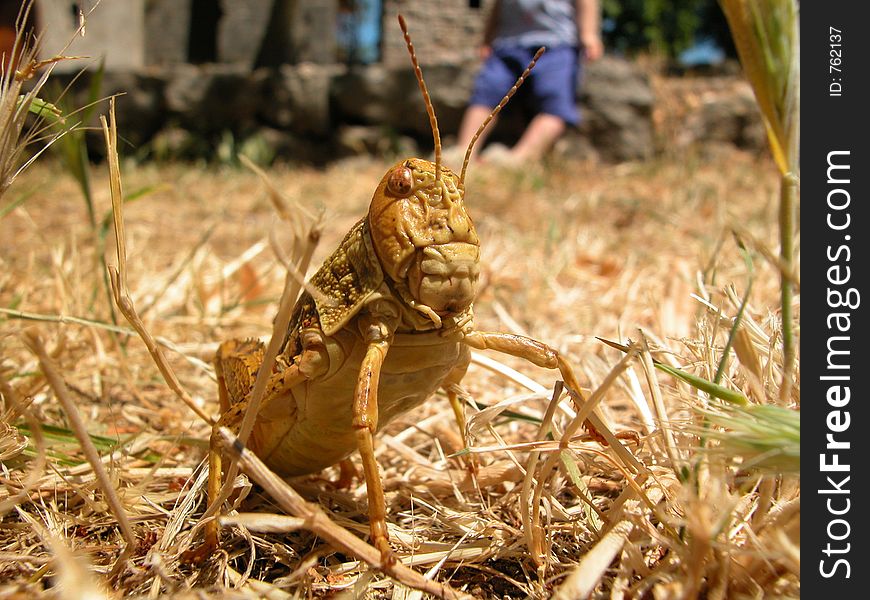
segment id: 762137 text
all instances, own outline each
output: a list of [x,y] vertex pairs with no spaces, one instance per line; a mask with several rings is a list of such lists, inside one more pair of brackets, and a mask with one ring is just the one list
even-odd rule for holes
[[829,96],[834,97],[838,97],[842,95],[843,89],[843,38],[842,30],[829,26]]

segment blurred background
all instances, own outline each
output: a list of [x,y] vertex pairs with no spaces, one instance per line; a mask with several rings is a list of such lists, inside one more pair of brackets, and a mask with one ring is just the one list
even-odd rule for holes
[[[91,0],[38,0],[28,25],[40,33],[43,59],[62,53],[84,58],[58,63],[54,76],[59,90],[68,87],[66,105],[77,107],[118,92],[118,126],[126,141],[121,153],[141,158],[230,160],[240,150],[261,165],[283,159],[321,165],[335,159],[362,154],[403,154],[431,152],[431,136],[396,19],[401,12],[408,22],[447,143],[456,132],[479,64],[477,54],[491,0],[446,0],[438,3],[401,0],[133,0],[96,2]],[[668,149],[710,141],[763,150],[764,132],[748,86],[742,83],[724,17],[715,0],[602,0],[603,32],[607,55],[587,68],[576,96],[584,116],[583,124],[559,141],[555,154],[612,161],[646,159]],[[490,141],[511,143],[529,118],[521,97],[509,105]],[[20,0],[2,2],[2,44],[9,51]],[[97,158],[102,151],[102,138],[96,131],[88,148]],[[88,15],[85,36],[74,36],[81,14]]]

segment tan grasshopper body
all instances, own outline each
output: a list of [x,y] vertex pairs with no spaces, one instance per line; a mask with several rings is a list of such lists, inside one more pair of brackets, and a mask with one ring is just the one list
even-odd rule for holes
[[[428,399],[454,371],[458,382],[470,360],[469,348],[462,344],[463,327],[472,324],[471,308],[478,272],[479,247],[476,234],[463,206],[457,177],[445,171],[441,204],[426,196],[433,189],[434,171],[428,161],[406,160],[392,168],[376,192],[369,216],[357,223],[309,282],[319,292],[317,300],[306,292],[296,304],[284,348],[277,362],[280,371],[297,365],[307,381],[284,390],[261,409],[249,445],[273,470],[284,475],[299,475],[318,471],[347,457],[357,448],[356,434],[349,425],[354,419],[352,402],[369,346],[383,343],[384,358],[378,387],[377,424],[381,426]],[[394,189],[390,182],[405,177],[414,182],[407,191]],[[227,345],[220,354],[235,357],[234,349]]]
[[[460,382],[470,361],[470,349],[492,349],[521,357],[543,367],[559,370],[568,387],[579,390],[571,369],[556,351],[539,342],[516,335],[475,331],[472,309],[479,269],[479,240],[464,203],[464,174],[471,148],[460,176],[440,164],[440,145],[434,113],[403,22],[400,18],[433,128],[436,144],[435,160],[405,159],[388,170],[374,193],[368,214],[357,223],[309,282],[317,294],[304,293],[295,305],[284,347],[275,365],[248,444],[270,468],[285,476],[315,473],[360,450],[368,493],[372,540],[385,562],[393,559],[386,531],[384,497],[373,447],[373,435],[390,420],[426,401],[438,388],[444,388],[461,422],[461,410],[452,384]],[[264,352],[260,343],[231,341],[221,344],[216,357],[222,416],[214,431],[223,426],[238,429]],[[210,456],[210,494],[218,492],[221,469],[220,451],[214,435]],[[217,524],[212,520],[207,531],[207,547],[217,543]]]

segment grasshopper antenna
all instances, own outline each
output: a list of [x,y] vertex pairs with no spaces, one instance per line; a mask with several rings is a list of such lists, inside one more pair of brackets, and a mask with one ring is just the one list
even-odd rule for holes
[[404,38],[414,69],[415,75],[423,96],[434,139],[435,169],[435,180],[440,182],[441,176],[441,158],[442,150],[439,130],[433,104],[423,77],[407,27],[404,17],[399,13],[398,19]]
[[507,93],[479,127],[471,140],[467,149],[465,155],[460,175],[460,181],[464,183],[466,172],[474,145],[480,136],[486,128],[508,102],[528,76],[541,56],[545,51],[545,47],[540,47],[535,54],[532,60],[513,86]]

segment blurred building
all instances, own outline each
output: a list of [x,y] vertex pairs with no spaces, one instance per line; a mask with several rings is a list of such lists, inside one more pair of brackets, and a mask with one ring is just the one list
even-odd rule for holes
[[[320,164],[349,155],[394,153],[423,155],[431,150],[432,134],[397,19],[399,13],[406,18],[446,142],[458,128],[477,72],[484,25],[495,0],[117,0],[33,0],[43,60],[59,55],[90,58],[58,62],[52,75],[71,106],[88,106],[95,98],[124,93],[116,105],[118,124],[131,151],[142,157],[215,158],[255,147],[265,163],[278,157]],[[654,148],[652,113],[654,99],[647,74],[638,66],[614,57],[588,66],[585,86],[575,97],[585,116],[581,128],[564,137],[562,152],[574,156],[597,156],[609,160],[632,160],[652,155]],[[526,116],[520,96],[502,114],[490,140],[508,143],[522,132]],[[0,0],[4,15],[16,14],[23,0]],[[97,156],[104,141],[96,134],[90,147]],[[100,63],[106,67],[98,81],[91,76]]]
[[381,44],[383,62],[389,66],[407,64],[407,51],[396,20],[398,14],[403,14],[407,20],[418,56],[425,57],[425,62],[432,64],[455,64],[477,59],[477,50],[482,41],[486,12],[492,5],[492,0],[448,0],[415,2],[408,0],[384,0],[384,34]]
[[[145,66],[145,35],[144,14],[145,0],[104,1],[98,3],[94,0],[85,0],[78,2],[67,0],[36,0],[36,14],[42,54],[43,58],[58,55],[83,56],[104,61],[107,69],[134,70]],[[82,66],[73,61],[58,64],[57,70],[79,70]],[[98,6],[91,19],[89,14],[94,5]],[[86,15],[85,28],[81,26]]]
[[[408,21],[418,53],[428,63],[455,63],[473,59],[482,34],[485,11],[492,0],[443,0],[439,2],[412,2],[408,0],[122,0],[36,0],[44,57],[59,54],[85,56],[104,61],[107,69],[130,70],[183,63],[230,63],[251,68],[308,62],[317,64],[381,62],[389,66],[408,64],[405,47],[395,16],[401,12]],[[59,68],[80,69],[81,63],[62,63]],[[85,15],[84,35],[75,36]]]

